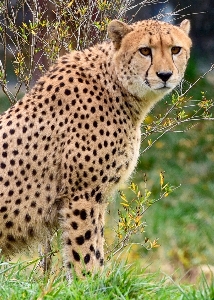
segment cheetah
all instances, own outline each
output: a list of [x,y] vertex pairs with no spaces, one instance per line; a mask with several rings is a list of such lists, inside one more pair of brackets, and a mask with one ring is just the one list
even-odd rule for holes
[[141,124],[147,114],[155,104],[178,85],[183,78],[190,52],[191,42],[189,36],[190,24],[189,20],[183,20],[179,26],[155,20],[143,20],[130,25],[114,19],[108,26],[108,34],[110,39],[83,51],[74,51],[61,57],[20,101],[0,116],[0,247],[3,255],[8,256],[32,246],[34,242],[41,242],[56,229],[60,228],[62,232],[62,247],[64,263],[69,273],[82,277],[88,273],[98,272],[104,264],[103,236],[104,224],[104,215],[108,199],[132,173],[137,163],[140,148]]

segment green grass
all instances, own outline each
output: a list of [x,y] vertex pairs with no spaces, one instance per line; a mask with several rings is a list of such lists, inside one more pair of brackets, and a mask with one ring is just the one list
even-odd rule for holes
[[[107,267],[101,276],[88,277],[84,280],[74,280],[71,285],[66,281],[64,272],[57,270],[48,279],[36,273],[35,262],[31,263],[8,263],[2,262],[0,265],[0,299],[4,300],[39,299],[58,299],[91,300],[138,299],[148,300],[153,299],[163,300],[168,299],[172,300],[175,299],[204,299],[208,300],[214,298],[214,288],[213,281],[209,286],[204,278],[201,282],[201,287],[197,289],[193,286],[175,284],[171,278],[162,274],[159,272],[151,274],[144,269],[137,268],[135,265],[129,265],[113,263]],[[28,268],[31,264],[31,270]]]

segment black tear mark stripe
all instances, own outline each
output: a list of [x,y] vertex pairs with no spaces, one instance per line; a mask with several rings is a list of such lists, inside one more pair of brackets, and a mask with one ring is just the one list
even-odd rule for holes
[[145,77],[145,82],[150,88],[151,86],[148,80],[148,73],[152,65],[152,62],[151,64],[146,72]]
[[152,51],[151,52],[151,56],[150,54],[151,59],[151,63],[149,67],[146,72],[145,77],[145,82],[150,88],[151,86],[149,82],[147,76],[148,78],[148,74],[150,69],[153,64],[153,60]]

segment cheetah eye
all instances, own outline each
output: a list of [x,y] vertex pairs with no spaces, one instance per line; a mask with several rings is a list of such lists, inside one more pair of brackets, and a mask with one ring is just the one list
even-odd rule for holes
[[147,47],[142,47],[144,48],[140,48],[139,51],[142,55],[147,56],[151,56],[151,48]]
[[181,47],[177,46],[175,46],[171,48],[171,53],[174,55],[178,54],[181,50]]

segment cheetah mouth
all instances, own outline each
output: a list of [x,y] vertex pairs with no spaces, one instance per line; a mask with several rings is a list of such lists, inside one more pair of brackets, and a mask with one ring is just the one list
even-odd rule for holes
[[159,84],[156,88],[156,90],[173,90],[171,89],[175,88],[176,85],[172,82],[161,82],[163,83],[159,83]]
[[161,87],[156,88],[154,89],[158,91],[162,90],[166,90],[173,89],[171,87],[167,86],[163,86]]
[[170,86],[172,85],[167,83],[159,84],[161,83],[157,84],[155,85],[157,86],[153,86],[147,81],[145,81],[146,85],[152,89],[153,90],[158,91],[162,91],[166,90],[164,91],[170,90],[174,88],[174,86]]

